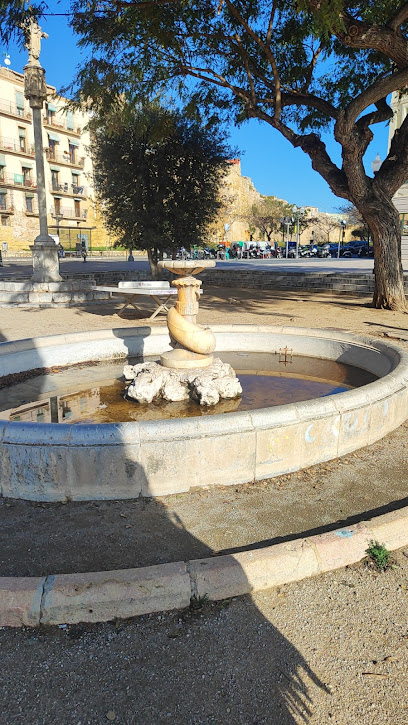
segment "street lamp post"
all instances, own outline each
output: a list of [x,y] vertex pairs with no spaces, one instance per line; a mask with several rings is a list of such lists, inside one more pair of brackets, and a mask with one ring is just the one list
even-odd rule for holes
[[290,217],[288,217],[287,216],[280,219],[282,226],[286,226],[286,234],[285,253],[285,257],[288,258],[289,235],[289,230],[292,223],[293,225],[294,219]]
[[300,230],[299,225],[300,221],[300,217],[304,212],[304,208],[295,206],[294,209],[295,216],[296,220],[296,250],[295,255],[297,259],[298,257],[299,250],[300,236]]
[[42,121],[41,114],[44,102],[47,96],[47,92],[45,80],[45,72],[39,62],[41,42],[41,37],[48,38],[47,34],[42,33],[40,26],[33,19],[30,24],[28,48],[29,54],[28,64],[24,66],[24,92],[32,110],[33,118],[34,140],[36,165],[40,234],[35,238],[34,243],[31,247],[33,260],[33,274],[32,278],[34,282],[41,282],[62,281],[59,270],[58,250],[54,240],[48,233],[43,144],[42,133]]
[[338,245],[337,258],[341,257],[340,256],[340,248],[343,244],[344,238],[344,234],[346,226],[346,221],[342,220],[339,224],[339,238]]

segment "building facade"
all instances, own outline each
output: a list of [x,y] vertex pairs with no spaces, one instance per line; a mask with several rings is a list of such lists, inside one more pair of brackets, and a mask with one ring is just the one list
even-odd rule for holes
[[[88,114],[67,109],[67,100],[57,96],[55,87],[47,85],[48,96],[43,111],[43,144],[45,151],[45,173],[49,233],[59,236],[63,245],[74,249],[83,242],[89,246],[92,235],[103,243],[107,235],[101,223],[97,210],[92,182],[92,163],[89,153],[90,138],[86,129]],[[23,75],[7,68],[0,68],[0,243],[3,251],[28,251],[39,231],[36,171],[32,117],[28,102],[24,97],[24,80]]]
[[[408,178],[403,185],[396,193],[393,198],[393,202],[399,212],[401,225],[401,255],[404,268],[408,267]],[[393,112],[393,116],[390,122],[389,137],[389,147],[392,139],[395,132],[401,125],[408,113],[408,95],[400,99],[398,93],[392,95],[391,105]]]

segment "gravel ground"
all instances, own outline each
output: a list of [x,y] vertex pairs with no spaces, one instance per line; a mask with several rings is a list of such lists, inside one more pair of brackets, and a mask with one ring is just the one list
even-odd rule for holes
[[[122,622],[26,630],[0,629],[1,674],[0,679],[0,725],[96,725],[108,722],[147,725],[170,722],[179,725],[281,725],[303,723],[350,725],[404,725],[408,724],[407,693],[408,639],[408,551],[396,552],[394,567],[381,574],[365,563],[282,587],[191,611],[149,615]],[[373,335],[391,334],[401,346],[406,347],[407,319],[403,314],[382,312],[362,306],[365,301],[324,296],[207,289],[202,306],[201,321],[307,325],[317,327],[340,327]],[[406,496],[405,426],[375,446],[334,464],[334,468],[313,477],[319,466],[304,476],[311,497],[324,498],[325,477],[336,475],[344,490],[378,482],[378,491],[384,498],[397,485],[399,498]],[[67,331],[134,325],[134,319],[118,322],[107,305],[99,310],[3,310],[1,329],[4,340]],[[206,491],[200,501],[200,513],[210,514],[211,502]],[[283,489],[295,491],[296,476],[282,478]],[[320,511],[324,524],[331,515],[331,500]],[[214,542],[201,540],[201,531],[197,536],[203,546],[214,548]],[[240,497],[247,495],[244,488],[235,494]],[[234,526],[238,532],[240,519],[236,516]],[[233,536],[226,545],[234,546]]]
[[130,568],[172,561],[188,560],[235,552],[251,546],[265,546],[281,541],[320,533],[331,528],[339,528],[408,504],[407,423],[378,443],[347,456],[294,473],[242,486],[227,486],[158,498],[123,501],[48,503],[0,499],[0,576],[42,576],[48,574]]
[[3,725],[98,725],[111,721],[122,725],[172,723],[176,725],[287,725],[297,723],[349,725],[402,725],[408,723],[407,694],[408,638],[407,614],[408,596],[408,558],[400,551],[395,556],[396,567],[381,574],[365,563],[273,590],[206,606],[202,610],[151,615],[115,623],[34,630],[0,630],[2,721]]

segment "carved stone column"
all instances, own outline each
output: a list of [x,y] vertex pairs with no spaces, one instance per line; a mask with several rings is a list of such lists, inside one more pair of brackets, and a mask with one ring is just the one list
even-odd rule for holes
[[24,67],[25,96],[28,100],[33,114],[33,122],[37,180],[40,233],[35,239],[31,248],[33,259],[33,274],[32,278],[34,282],[40,282],[61,281],[62,279],[59,273],[59,265],[58,250],[54,240],[48,235],[46,192],[44,166],[44,156],[42,134],[42,122],[41,113],[47,94],[44,69],[38,63],[30,62]]

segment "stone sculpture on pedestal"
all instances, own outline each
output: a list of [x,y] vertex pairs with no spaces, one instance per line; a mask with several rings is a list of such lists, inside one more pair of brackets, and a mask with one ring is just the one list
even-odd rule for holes
[[167,401],[179,401],[191,398],[201,405],[215,405],[222,399],[238,398],[242,392],[240,382],[231,366],[214,357],[215,338],[210,328],[197,324],[200,290],[202,282],[193,276],[206,268],[215,266],[215,261],[178,261],[168,260],[158,264],[181,277],[171,283],[178,289],[177,303],[168,313],[167,322],[173,349],[161,354],[161,364],[150,362],[143,363],[133,366],[125,365],[124,374],[126,381],[132,381],[127,390],[127,397],[134,399],[141,403],[149,403],[156,398],[161,398]]

